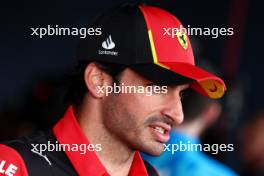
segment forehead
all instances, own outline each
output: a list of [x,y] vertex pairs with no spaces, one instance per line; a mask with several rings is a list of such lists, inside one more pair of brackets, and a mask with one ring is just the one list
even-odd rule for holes
[[152,82],[146,79],[142,76],[137,73],[131,69],[130,68],[126,68],[122,73],[121,77],[121,81],[123,82],[138,83],[150,83]]
[[[140,84],[146,84],[144,85],[151,83],[157,84],[156,83],[145,78],[139,74],[137,73],[133,70],[129,68],[126,68],[122,73],[121,79],[120,81],[125,83]],[[177,87],[188,88],[190,84],[181,84],[179,85],[163,85],[166,86],[173,87]]]

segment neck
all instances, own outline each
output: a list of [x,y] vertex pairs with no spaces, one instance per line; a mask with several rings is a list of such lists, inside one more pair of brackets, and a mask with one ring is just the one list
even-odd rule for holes
[[89,140],[93,144],[101,144],[102,150],[97,152],[96,153],[99,159],[107,170],[110,175],[128,175],[130,166],[131,166],[134,157],[135,151],[132,150],[125,144],[107,130],[104,125],[101,118],[102,114],[99,106],[99,102],[90,102],[86,100],[83,104],[78,110],[77,113],[78,121],[85,135]]

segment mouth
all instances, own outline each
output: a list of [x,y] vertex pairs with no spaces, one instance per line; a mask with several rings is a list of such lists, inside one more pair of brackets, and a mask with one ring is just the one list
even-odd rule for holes
[[150,125],[150,129],[152,134],[157,141],[161,143],[166,143],[168,142],[170,138],[170,134],[169,133],[171,130],[171,126],[167,124],[161,123],[156,123],[158,124],[154,124]]

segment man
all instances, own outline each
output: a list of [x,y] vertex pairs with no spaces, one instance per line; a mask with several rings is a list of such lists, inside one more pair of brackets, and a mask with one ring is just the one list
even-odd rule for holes
[[[0,149],[0,159],[2,163],[0,173],[4,175],[70,175],[93,176],[111,175],[118,176],[128,175],[132,176],[157,175],[156,171],[147,163],[142,160],[138,151],[142,151],[154,155],[162,154],[164,144],[169,140],[169,133],[173,125],[181,124],[183,117],[181,99],[181,92],[190,87],[204,95],[214,98],[220,98],[226,90],[224,82],[219,78],[195,66],[191,45],[187,35],[180,31],[171,33],[170,28],[180,28],[181,24],[177,18],[162,9],[145,5],[124,5],[100,16],[92,27],[102,28],[102,35],[87,38],[81,41],[77,53],[80,67],[70,89],[69,96],[73,103],[68,109],[63,118],[56,124],[51,132],[25,138],[2,145]],[[131,93],[122,92],[117,94],[113,92],[109,93],[109,87],[116,85],[126,87],[132,86],[147,88],[143,90]],[[56,151],[40,150],[40,144],[69,144],[74,147],[60,152]],[[83,143],[88,146],[87,151],[81,154],[73,143],[80,147]],[[145,94],[147,90],[155,90],[151,97]],[[165,93],[160,91],[163,85],[167,86]]]
[[[162,155],[158,157],[154,157],[143,154],[143,159],[147,160],[151,164],[157,169],[162,176],[172,176],[176,175],[181,176],[202,176],[206,175],[215,176],[233,176],[238,175],[231,170],[231,169],[214,159],[207,155],[203,152],[203,148],[197,148],[193,147],[188,149],[188,145],[192,145],[203,146],[201,143],[200,138],[208,128],[214,124],[217,120],[221,112],[221,105],[219,102],[212,100],[190,91],[185,93],[183,102],[184,120],[182,124],[178,126],[172,131],[170,140],[165,146],[170,146],[170,150],[166,149]],[[230,145],[227,147],[229,151],[233,151],[233,147],[234,146]],[[220,151],[216,151],[216,147],[210,152],[216,154]],[[174,149],[179,149],[172,152],[172,145],[174,145]],[[178,148],[175,146],[176,144]]]

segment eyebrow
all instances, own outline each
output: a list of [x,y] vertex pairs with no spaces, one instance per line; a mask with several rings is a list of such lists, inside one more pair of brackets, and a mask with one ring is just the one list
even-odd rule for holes
[[190,85],[188,84],[184,85],[180,85],[178,86],[180,90],[180,92],[185,91],[189,88],[190,88]]
[[186,89],[190,88],[190,84],[187,84],[183,85],[184,89]]

